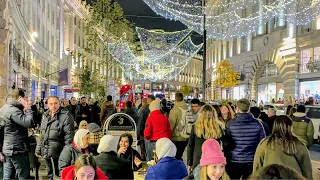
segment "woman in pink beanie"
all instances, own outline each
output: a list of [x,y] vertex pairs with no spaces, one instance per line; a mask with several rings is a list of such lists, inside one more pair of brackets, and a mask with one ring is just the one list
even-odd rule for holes
[[203,143],[202,148],[202,153],[200,161],[200,166],[197,166],[194,171],[194,179],[197,180],[230,180],[230,179],[225,170],[226,160],[221,150],[220,145],[215,139],[208,139]]

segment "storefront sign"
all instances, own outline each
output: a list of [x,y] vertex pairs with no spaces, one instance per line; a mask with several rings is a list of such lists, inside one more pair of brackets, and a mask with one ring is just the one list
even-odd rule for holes
[[117,140],[117,142],[122,134],[127,133],[131,134],[133,138],[133,144],[132,146],[135,150],[137,147],[137,138],[136,125],[134,121],[129,115],[122,113],[118,113],[114,114],[108,118],[107,119],[103,127],[103,133],[113,135]]

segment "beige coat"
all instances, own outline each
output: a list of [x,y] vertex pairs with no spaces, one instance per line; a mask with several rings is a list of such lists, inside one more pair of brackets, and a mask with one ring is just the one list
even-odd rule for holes
[[176,128],[178,124],[179,124],[182,119],[182,113],[180,109],[178,108],[180,107],[184,109],[188,109],[188,108],[187,104],[183,101],[179,101],[181,102],[176,102],[170,112],[169,117],[170,126],[172,131],[172,141],[186,141],[188,140],[182,137],[181,138],[180,132],[178,132]]

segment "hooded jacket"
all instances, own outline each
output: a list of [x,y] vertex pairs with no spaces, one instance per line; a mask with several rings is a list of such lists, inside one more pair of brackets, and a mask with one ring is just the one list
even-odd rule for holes
[[176,128],[178,124],[182,121],[182,113],[179,107],[183,109],[188,109],[186,102],[182,101],[178,102],[176,102],[170,112],[169,117],[170,126],[172,131],[172,141],[184,141],[188,140],[184,138],[180,135],[177,135],[181,133],[177,132],[176,133],[177,129]]
[[73,140],[74,130],[74,121],[73,116],[68,112],[70,111],[60,108],[52,118],[50,115],[50,111],[47,111],[43,116],[41,125],[40,130],[40,140],[37,144],[36,150],[35,152],[45,158],[59,158],[61,152],[64,146],[71,144]]
[[295,140],[295,144],[297,149],[297,153],[294,155],[288,155],[284,153],[282,149],[282,145],[278,142],[274,142],[274,147],[268,145],[268,137],[260,142],[255,154],[253,168],[253,174],[255,173],[264,167],[265,167],[272,164],[277,164],[292,168],[294,169],[301,174],[307,179],[313,179],[312,176],[312,167],[310,159],[309,152],[305,145],[301,142],[297,140]]
[[263,129],[263,125],[256,119],[255,119],[251,113],[237,113],[235,119],[228,122],[226,129],[226,138],[230,141],[227,146],[227,148],[231,154],[231,161],[238,162],[253,162],[256,149],[260,141],[265,137],[265,133]]
[[301,140],[303,140],[307,147],[311,147],[313,145],[314,133],[314,126],[312,121],[307,117],[305,113],[295,112],[291,118],[293,122],[292,129],[294,134],[298,136]]
[[145,178],[146,180],[150,179],[182,179],[186,177],[188,175],[186,167],[182,160],[181,162],[175,158],[177,149],[175,145],[167,138],[160,138],[156,143],[156,152],[157,156],[160,160],[156,165],[149,167]]
[[149,117],[148,118],[146,123],[146,127],[144,131],[144,137],[148,140],[152,141],[156,141],[161,138],[165,138],[164,137],[171,139],[172,138],[172,134],[169,121],[168,120],[166,116],[159,111],[161,110],[156,110],[151,112]]
[[[74,180],[75,176],[75,166],[70,166],[65,168],[64,168],[61,174],[61,180]],[[108,180],[108,177],[97,167],[96,169],[95,180]]]
[[4,126],[3,131],[3,142],[2,150],[3,154],[7,156],[11,156],[14,154],[20,154],[24,153],[29,152],[30,146],[28,138],[28,128],[32,127],[34,123],[33,118],[33,111],[29,110],[23,111],[24,108],[22,104],[16,101],[11,101],[2,107],[0,111],[0,118]]

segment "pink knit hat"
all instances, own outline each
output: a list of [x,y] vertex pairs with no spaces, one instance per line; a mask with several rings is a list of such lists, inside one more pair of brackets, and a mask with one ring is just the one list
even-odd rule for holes
[[206,166],[212,164],[222,164],[226,165],[226,159],[221,151],[219,143],[214,139],[209,139],[205,141],[202,146],[202,153],[200,161],[200,166]]

